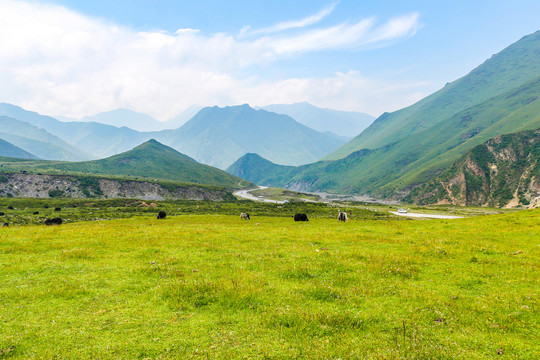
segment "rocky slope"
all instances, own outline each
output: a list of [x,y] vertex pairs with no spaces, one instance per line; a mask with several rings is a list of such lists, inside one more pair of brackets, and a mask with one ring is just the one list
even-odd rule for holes
[[233,199],[232,194],[221,187],[202,186],[189,184],[183,185],[146,181],[124,180],[105,178],[56,175],[44,175],[20,173],[0,173],[0,197],[21,197],[44,198],[57,197],[80,198],[137,198],[145,200],[163,200],[176,199],[221,201]]
[[515,207],[519,206],[527,208],[540,207],[540,129],[498,136],[474,148],[448,169],[425,184],[411,191],[404,200],[418,204],[449,203],[460,205]]

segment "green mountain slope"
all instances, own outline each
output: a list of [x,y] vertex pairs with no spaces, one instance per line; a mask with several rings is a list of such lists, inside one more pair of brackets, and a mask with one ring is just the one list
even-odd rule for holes
[[[237,188],[253,185],[248,182],[216,168],[198,163],[194,160],[154,140],[150,140],[129,151],[105,159],[81,162],[55,162],[35,161],[19,162],[13,165],[13,170],[23,170],[52,174],[93,174],[103,176],[116,176],[132,178],[164,180],[180,183],[191,183],[223,186],[229,188]],[[4,164],[5,170],[11,170],[9,164]]]
[[365,148],[374,149],[393,143],[429,128],[438,123],[442,123],[458,112],[487,100],[540,76],[540,30],[523,38],[500,52],[479,66],[466,76],[448,84],[442,89],[411,106],[392,113],[386,113],[381,116],[369,127],[358,136],[325,158],[329,160],[342,158],[352,152]]
[[341,111],[316,107],[306,102],[291,104],[276,104],[264,106],[263,109],[273,112],[290,116],[298,122],[320,132],[330,132],[346,138],[360,134],[365,129],[376,119],[372,116],[364,113],[348,111]]
[[472,149],[445,171],[409,193],[404,200],[421,204],[448,203],[459,205],[525,206],[536,207],[540,206],[540,129],[498,136]]
[[[342,159],[331,161],[322,161],[296,168],[292,170],[279,167],[268,168],[260,172],[256,166],[261,166],[261,161],[252,163],[249,172],[236,166],[235,174],[241,171],[247,174],[246,179],[262,185],[283,186],[296,190],[313,191],[317,190],[344,193],[361,193],[384,197],[398,198],[406,194],[409,188],[425,182],[448,167],[467,151],[491,138],[504,133],[540,128],[540,77],[533,81],[456,114],[442,124],[435,125],[400,141],[374,150],[359,150]],[[254,177],[249,177],[257,172],[265,173]]]
[[3,140],[0,135],[0,157],[7,157],[27,159],[38,159],[37,157],[14,145],[4,140]]
[[204,108],[189,121],[177,130],[165,131],[153,134],[158,140],[194,158],[198,161],[221,168],[226,168],[246,153],[257,153],[270,160],[281,164],[296,165],[315,161],[344,143],[332,136],[320,133],[296,122],[289,116],[272,113],[264,110],[256,110],[247,105],[220,108],[216,107]]
[[252,179],[250,181],[261,185],[272,184],[281,184],[298,171],[298,168],[293,166],[278,165],[271,162],[254,153],[247,153],[225,170],[231,174],[244,179]]
[[35,126],[22,121],[5,116],[0,116],[0,138],[1,138],[43,159],[73,161],[88,160],[90,156],[48,132]]

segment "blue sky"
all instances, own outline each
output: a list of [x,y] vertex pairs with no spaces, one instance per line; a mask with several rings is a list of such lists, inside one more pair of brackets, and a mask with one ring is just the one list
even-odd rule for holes
[[230,105],[245,103],[260,106],[269,104],[308,101],[318,106],[366,112],[376,116],[409,105],[450,82],[464,75],[495,53],[526,35],[540,29],[540,2],[535,0],[493,1],[333,1],[220,1],[124,0],[106,1],[44,0],[40,1],[0,0],[0,40],[4,46],[4,56],[0,55],[0,101],[10,102],[42,113],[79,117],[122,107],[150,114],[161,120],[166,120],[191,105]]

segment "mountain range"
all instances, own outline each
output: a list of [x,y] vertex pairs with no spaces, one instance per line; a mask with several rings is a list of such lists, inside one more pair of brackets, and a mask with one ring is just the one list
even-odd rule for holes
[[402,198],[414,187],[425,182],[454,163],[459,157],[474,147],[497,135],[540,127],[540,31],[524,38],[495,55],[470,73],[417,103],[409,107],[390,114],[384,114],[358,136],[319,162],[294,168],[269,165],[267,161],[248,155],[229,168],[232,174],[252,174],[247,179],[262,185],[283,186],[298,190],[372,194],[379,197]]
[[[320,133],[297,122],[288,116],[269,112],[264,110],[256,110],[246,105],[221,108],[215,107],[202,109],[189,121],[177,129],[148,132],[140,132],[127,127],[118,127],[97,122],[63,122],[48,116],[41,115],[10,104],[0,103],[0,115],[8,116],[41,129],[43,133],[42,141],[53,136],[64,142],[64,148],[69,148],[74,153],[72,157],[33,152],[34,148],[27,149],[23,143],[13,144],[43,159],[66,160],[98,159],[121,153],[153,138],[206,164],[219,167],[224,169],[246,153],[257,152],[276,162],[284,164],[300,164],[313,162],[344,144],[344,140],[333,135]],[[111,112],[96,118],[100,119],[109,118]],[[112,113],[131,114],[125,111],[117,111]],[[149,118],[141,116],[143,120]]]
[[162,131],[153,135],[160,141],[194,158],[200,162],[225,169],[243,155],[249,152],[256,152],[278,163],[288,165],[296,165],[315,161],[345,143],[332,136],[318,132],[297,122],[289,116],[274,113],[263,110],[256,110],[248,105],[241,105],[222,108],[218,107],[208,107],[201,110],[189,121],[177,130]]
[[35,155],[40,158],[46,159],[72,161],[77,161],[91,158],[90,156],[69,144],[58,137],[53,135],[46,131],[28,123],[5,116],[0,116],[0,138],[1,138]]
[[247,181],[210,166],[202,164],[183,154],[152,139],[126,152],[103,159],[83,162],[63,162],[40,160],[31,160],[23,161],[16,159],[1,158],[0,163],[4,171],[49,174],[104,176],[109,177],[113,176],[130,179],[167,181],[177,183],[188,183],[221,186],[232,189],[241,188],[254,185]]
[[37,157],[8,142],[0,138],[0,157],[7,157],[25,159],[38,159]]

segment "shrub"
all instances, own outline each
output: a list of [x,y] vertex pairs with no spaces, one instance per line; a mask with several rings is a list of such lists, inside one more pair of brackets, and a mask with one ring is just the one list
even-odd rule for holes
[[60,190],[49,190],[48,193],[49,197],[54,198],[62,197],[64,193],[64,191]]

